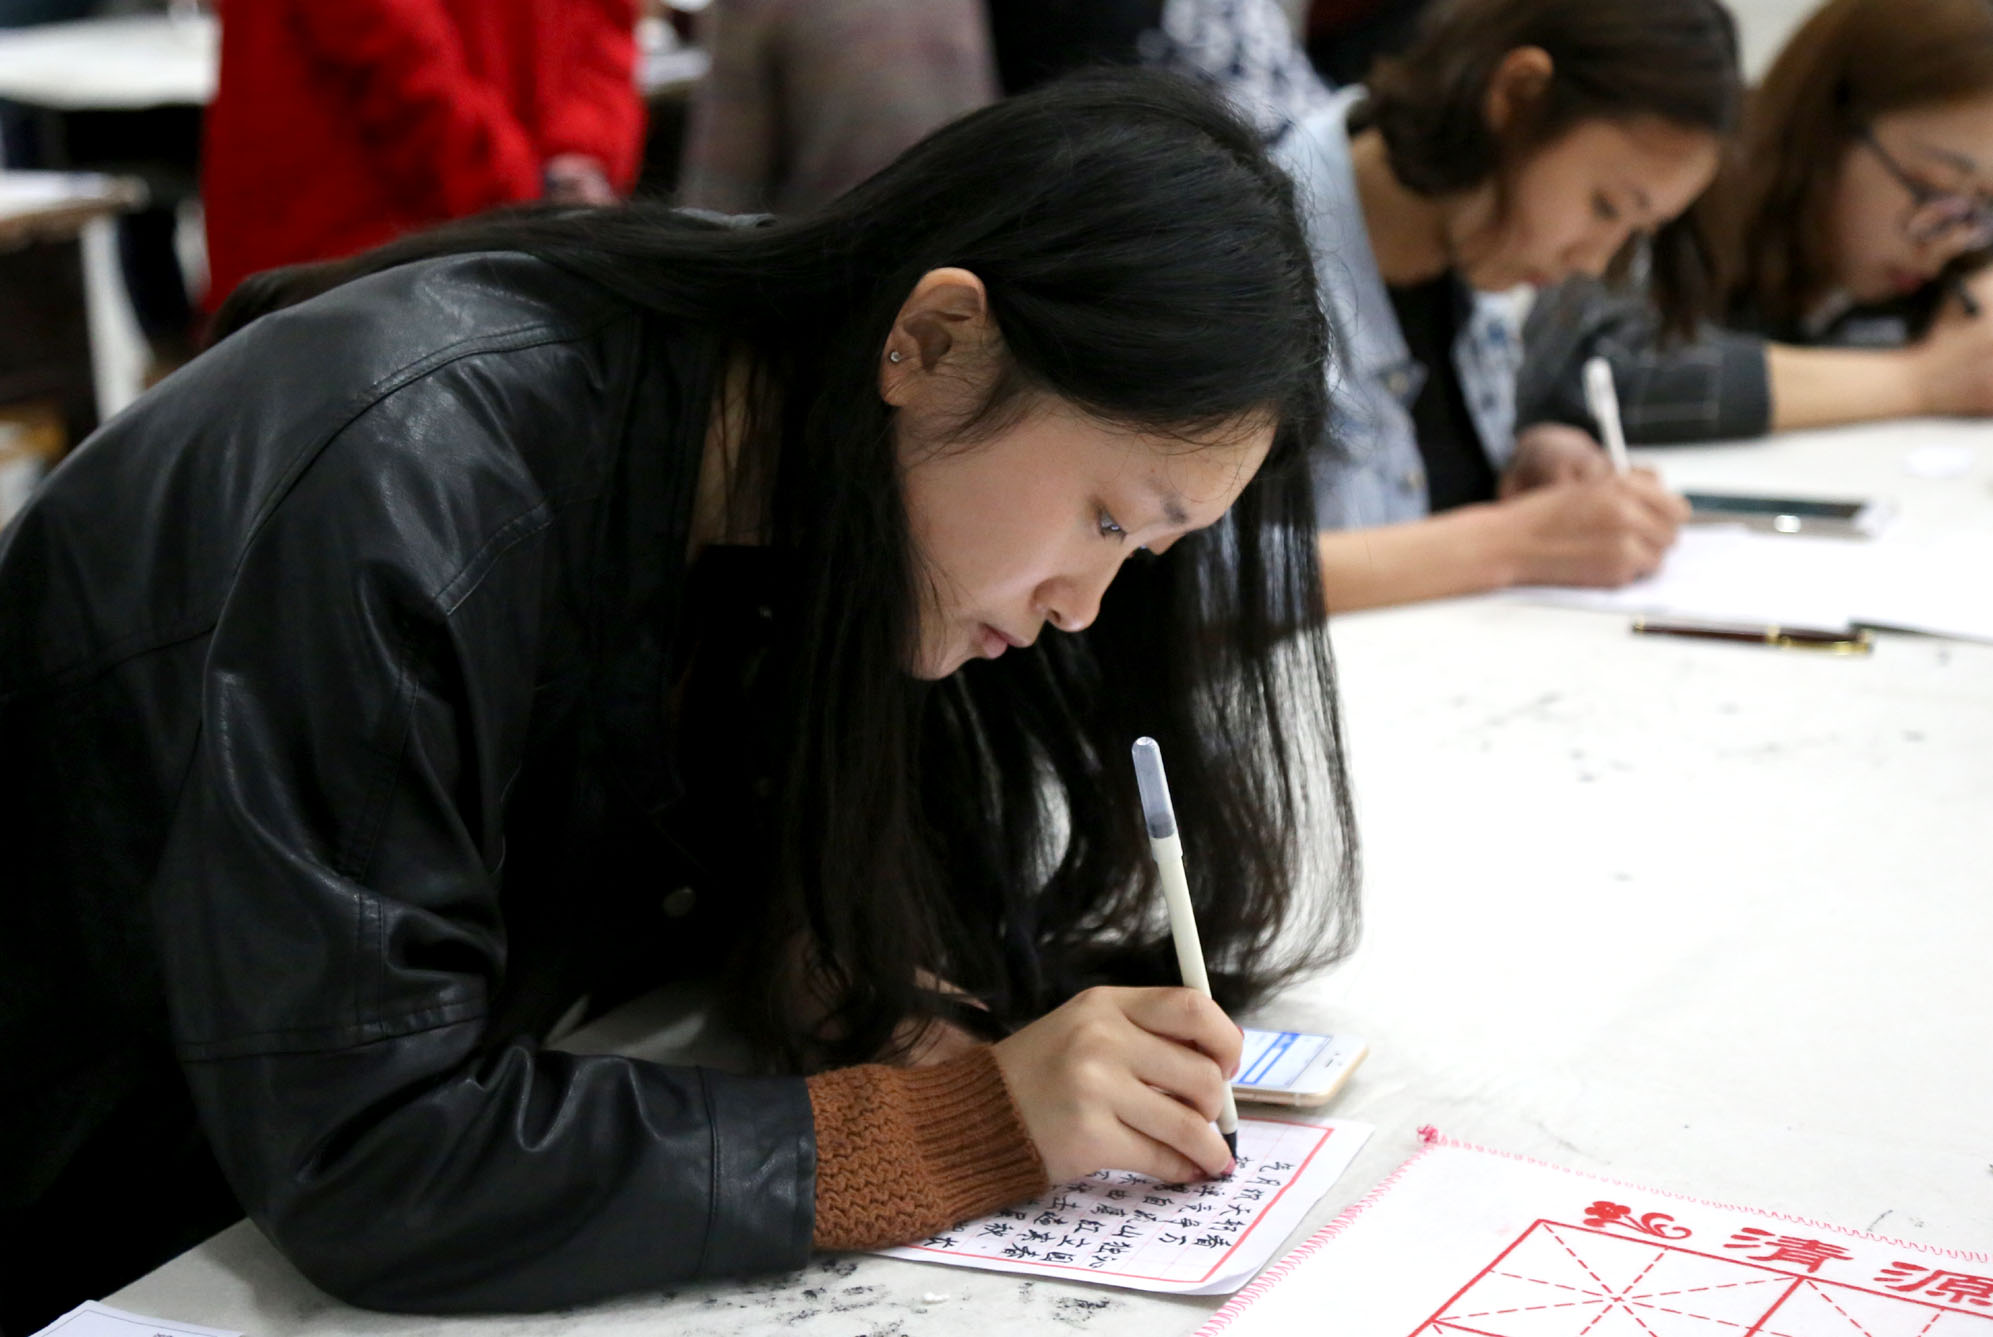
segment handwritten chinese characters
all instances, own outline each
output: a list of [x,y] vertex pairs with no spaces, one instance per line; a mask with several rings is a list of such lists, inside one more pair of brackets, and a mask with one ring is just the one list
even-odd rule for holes
[[959,1265],[1064,1276],[1147,1290],[1213,1294],[1234,1289],[1259,1270],[1352,1158],[1369,1129],[1340,1121],[1325,1126],[1252,1118],[1241,1122],[1238,1166],[1228,1180],[1168,1185],[1131,1172],[1105,1171],[1057,1189],[1039,1200],[958,1225],[914,1246],[884,1251],[891,1255]]

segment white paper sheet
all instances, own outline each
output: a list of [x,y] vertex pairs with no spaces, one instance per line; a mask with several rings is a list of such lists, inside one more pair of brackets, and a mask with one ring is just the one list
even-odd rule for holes
[[1876,563],[1866,571],[1867,583],[1858,589],[1852,617],[1860,625],[1912,631],[1964,640],[1993,642],[1993,536],[1956,534],[1927,540],[1895,539],[1881,541]]
[[1407,1163],[1370,1196],[1277,1265],[1212,1317],[1196,1337],[1289,1337],[1304,1333],[1333,1337],[1993,1337],[1993,1258],[1982,1252],[1940,1250],[1776,1214],[1672,1195],[1440,1139]]
[[37,1333],[33,1337],[243,1337],[239,1332],[159,1320],[108,1306],[92,1301],[77,1307]]
[[1939,442],[1917,446],[1906,452],[1904,459],[1905,472],[1916,478],[1943,481],[1962,477],[1971,471],[1977,460],[1977,453],[1973,447],[1959,443]]
[[1148,1291],[1200,1294],[1228,1294],[1255,1276],[1348,1165],[1371,1132],[1370,1125],[1338,1120],[1319,1124],[1259,1118],[1240,1120],[1239,1167],[1227,1181],[1168,1186],[1136,1174],[1106,1171],[1055,1190],[1031,1204],[963,1223],[918,1245],[880,1251],[889,1256],[961,1266],[1095,1282]]
[[77,204],[91,204],[107,198],[116,198],[118,193],[111,179],[100,174],[41,171],[0,170],[0,218],[11,218]]
[[1510,593],[1525,601],[1619,613],[1734,623],[1842,630],[1859,625],[1922,632],[1962,639],[1993,641],[1993,536],[1964,533],[1927,537],[1898,533],[1871,540],[1770,535],[1736,526],[1694,526],[1686,529],[1658,574],[1617,591],[1527,587]]
[[0,97],[58,109],[135,109],[163,105],[204,105],[213,99],[218,78],[219,22],[212,14],[135,14],[32,26],[0,32]]

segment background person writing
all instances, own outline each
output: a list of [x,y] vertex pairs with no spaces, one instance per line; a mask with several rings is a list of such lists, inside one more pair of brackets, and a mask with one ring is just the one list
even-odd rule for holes
[[1993,413],[1993,319],[1969,317],[1966,304],[1993,307],[1993,288],[1982,271],[1993,256],[1993,5],[1983,0],[1831,0],[1798,29],[1750,99],[1740,148],[1696,211],[1704,219],[1720,269],[1713,324],[1686,341],[1664,339],[1644,292],[1580,280],[1543,295],[1530,318],[1519,403],[1523,422],[1545,419],[1591,426],[1580,383],[1582,362],[1598,353],[1614,364],[1628,438],[1654,444],[1727,439],[1869,419]]
[[1649,474],[1613,477],[1596,442],[1573,429],[1552,425],[1515,436],[1514,395],[1522,351],[1510,290],[1606,270],[1638,238],[1648,238],[1660,299],[1671,312],[1691,311],[1706,280],[1701,247],[1683,213],[1711,180],[1742,99],[1733,22],[1717,0],[1455,0],[1431,10],[1416,45],[1283,138],[1275,152],[1299,182],[1317,264],[1344,356],[1335,372],[1336,432],[1317,455],[1316,491],[1324,587],[1331,609],[1347,610],[1533,583],[1620,585],[1655,569],[1688,511]]

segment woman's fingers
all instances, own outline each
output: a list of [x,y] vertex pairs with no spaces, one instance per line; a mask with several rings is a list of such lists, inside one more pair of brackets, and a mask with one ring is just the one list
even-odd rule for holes
[[1144,1085],[1157,1089],[1182,1102],[1208,1122],[1219,1118],[1228,1076],[1214,1060],[1200,1051],[1134,1027],[1127,1054],[1127,1061],[1134,1076]]
[[1173,1179],[1223,1173],[1231,1157],[1210,1121],[1222,1104],[1225,1076],[1237,1065],[1242,1034],[1211,1001],[1187,989],[1092,989],[993,1046],[992,1053],[1049,1175],[1056,1183],[1106,1169],[1129,1169]]
[[1589,481],[1610,476],[1614,471],[1614,466],[1602,448],[1587,440],[1585,450],[1560,459],[1558,476],[1555,481]]
[[1234,1157],[1213,1124],[1192,1108],[1159,1091],[1147,1089],[1127,1100],[1118,1112],[1124,1125],[1195,1167],[1189,1174],[1170,1174],[1169,1179],[1220,1177],[1230,1169]]
[[1648,471],[1638,471],[1626,477],[1625,482],[1653,516],[1670,533],[1690,518],[1691,507],[1684,497],[1667,489],[1658,476]]
[[1124,1124],[1121,1129],[1122,1149],[1114,1158],[1114,1169],[1123,1169],[1146,1175],[1165,1183],[1187,1183],[1215,1177],[1210,1175],[1197,1163],[1173,1148],[1152,1138],[1130,1126]]
[[1228,1074],[1236,1068],[1242,1052],[1243,1033],[1214,1001],[1188,988],[1150,988],[1121,990],[1128,998],[1122,1009],[1129,1020],[1146,1032],[1195,1048],[1217,1063],[1223,1073]]

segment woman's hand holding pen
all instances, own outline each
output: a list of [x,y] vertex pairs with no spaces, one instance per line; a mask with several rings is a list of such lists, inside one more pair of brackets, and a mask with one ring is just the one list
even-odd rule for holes
[[1611,476],[1614,468],[1604,448],[1587,431],[1561,423],[1545,422],[1532,425],[1517,434],[1515,454],[1499,482],[1497,496],[1504,500],[1545,486],[1590,481]]
[[1241,1056],[1243,1034],[1215,1003],[1188,988],[1095,988],[994,1045],[994,1056],[1053,1184],[1112,1168],[1145,1173],[1170,1183],[1224,1175],[1233,1159],[1215,1126],[1229,1079]]
[[1656,570],[1689,516],[1688,503],[1666,489],[1652,470],[1637,469],[1617,475],[1604,448],[1585,431],[1558,423],[1538,423],[1518,433],[1516,452],[1498,487],[1499,504],[1485,510],[1498,529],[1498,568],[1507,578],[1500,583],[1619,587]]
[[1508,549],[1503,567],[1511,585],[1543,584],[1611,588],[1626,585],[1657,570],[1691,511],[1686,501],[1668,490],[1650,470],[1636,470],[1623,476],[1610,474],[1587,481],[1541,487],[1497,504],[1492,512],[1506,515]]
[[1946,280],[1947,292],[1938,307],[1932,325],[1933,330],[1949,325],[1978,320],[1993,304],[1993,264]]
[[1940,416],[1984,416],[1993,413],[1993,313],[1985,309],[1993,300],[1993,273],[1982,273],[1968,282],[1983,311],[1979,316],[1968,316],[1956,300],[1948,297],[1926,338],[1906,351],[1924,413]]

